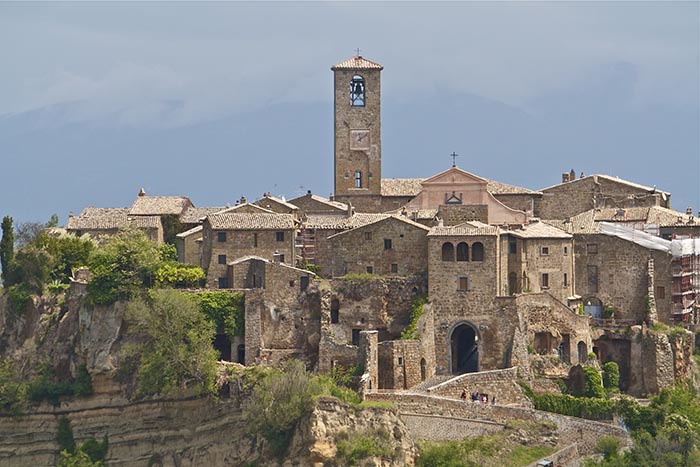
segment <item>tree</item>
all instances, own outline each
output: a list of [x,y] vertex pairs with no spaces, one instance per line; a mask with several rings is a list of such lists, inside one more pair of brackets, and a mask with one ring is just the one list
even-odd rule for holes
[[605,397],[605,392],[602,384],[602,380],[600,375],[595,367],[590,366],[586,366],[584,369],[585,378],[584,397],[601,398]]
[[128,300],[135,296],[142,287],[151,285],[153,275],[162,262],[158,247],[140,231],[135,229],[127,229],[112,237],[99,248],[92,251],[88,261],[88,267],[94,275],[87,286],[88,300],[94,304],[110,304],[118,300]]
[[211,346],[215,333],[214,325],[201,313],[197,304],[192,298],[178,291],[165,289],[151,291],[147,300],[136,299],[127,306],[127,319],[140,339],[138,343],[127,346],[122,356],[124,362],[136,361],[137,396],[142,396],[159,394],[166,396],[175,396],[182,390],[190,390],[196,393],[210,393],[214,391],[214,387],[218,352]]
[[619,392],[619,385],[620,377],[618,363],[611,361],[603,364],[603,385],[606,390],[610,393],[615,393]]
[[14,242],[13,219],[9,216],[5,216],[2,221],[2,239],[0,239],[0,267],[2,274],[2,280],[6,287],[7,286],[12,285],[9,280],[11,268],[11,264],[14,256]]

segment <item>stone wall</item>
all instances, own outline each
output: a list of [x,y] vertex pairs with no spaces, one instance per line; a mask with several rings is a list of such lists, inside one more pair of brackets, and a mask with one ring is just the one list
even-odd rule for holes
[[502,431],[505,425],[498,423],[487,421],[441,416],[437,416],[421,414],[402,413],[400,415],[413,439],[418,440],[426,440],[435,442],[456,441],[461,441],[467,438],[475,438],[493,435]]
[[421,383],[425,378],[425,362],[421,371],[421,365],[422,355],[420,341],[416,340],[392,340],[379,343],[379,389],[407,389]]
[[350,273],[370,273],[386,275],[412,275],[418,273],[425,272],[427,268],[427,229],[394,217],[335,235],[329,239],[331,243],[330,247],[333,252],[332,269],[334,275],[342,275]]
[[[506,369],[463,374],[428,389],[429,394],[450,398],[459,399],[462,391],[466,390],[467,394],[476,393],[489,394],[489,404],[493,403],[490,399],[495,396],[497,405],[517,405],[525,407],[532,407],[532,403],[526,397],[517,383],[518,369],[514,367]],[[470,398],[466,401],[471,403]]]
[[[655,299],[659,321],[669,324],[672,320],[672,258],[670,253],[650,249],[614,236],[599,234],[577,234],[575,238],[575,292],[584,298],[584,302],[589,298],[597,298],[602,302],[602,306],[612,306],[615,311],[614,318],[639,322],[646,318],[646,309],[645,298],[648,294],[648,285],[647,270],[650,257],[654,259],[654,266],[656,293]],[[589,276],[597,272],[597,287]],[[659,293],[659,287],[663,287],[663,299]]]
[[[528,239],[518,239],[518,249],[522,251],[522,265],[518,269],[508,270],[521,276],[524,271],[527,280],[523,287],[534,293],[546,291],[562,302],[574,294],[573,239],[547,238],[530,238]],[[547,274],[547,283],[544,282],[544,274]],[[566,273],[566,283],[563,277]]]
[[599,422],[530,409],[478,403],[467,402],[428,395],[397,393],[374,393],[368,396],[368,400],[393,401],[401,414],[418,414],[480,420],[504,424],[511,420],[540,421],[552,421],[558,426],[559,446],[564,447],[575,443],[581,455],[593,454],[598,440],[601,436],[607,435],[614,436],[622,441],[623,446],[629,445],[631,441],[628,434],[620,428],[611,424]]
[[532,212],[536,200],[541,198],[542,194],[528,193],[516,194],[500,193],[498,194],[493,194],[494,197],[509,208],[525,212]]
[[438,207],[438,212],[437,216],[442,219],[445,226],[449,226],[458,225],[468,221],[477,221],[488,224],[489,220],[488,213],[488,205],[449,205],[443,204]]

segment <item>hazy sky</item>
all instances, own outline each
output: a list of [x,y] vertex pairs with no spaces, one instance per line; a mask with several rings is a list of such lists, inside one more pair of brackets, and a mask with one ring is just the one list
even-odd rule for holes
[[[0,2],[0,158],[21,158],[30,162],[12,165],[14,171],[50,164],[54,187],[30,179],[17,189],[3,176],[5,188],[0,187],[0,214],[9,213],[21,218],[45,218],[47,213],[82,209],[87,204],[115,206],[130,205],[137,185],[147,185],[163,194],[188,194],[197,205],[219,205],[234,201],[241,194],[254,197],[273,187],[290,198],[301,184],[327,196],[332,184],[332,66],[360,49],[363,56],[383,64],[384,177],[431,176],[449,166],[449,151],[462,153],[459,166],[478,175],[536,189],[557,183],[562,171],[572,168],[615,175],[672,191],[675,209],[700,208],[700,96],[700,11],[698,2],[260,2],[38,3]],[[85,139],[97,123],[118,144],[120,132],[153,131],[152,139],[199,129],[219,120],[286,109],[293,120],[294,108],[323,108],[320,118],[329,122],[315,135],[323,158],[318,171],[306,170],[307,182],[289,181],[287,169],[269,172],[263,182],[252,166],[263,157],[271,167],[281,158],[305,156],[299,147],[286,147],[287,154],[234,155],[238,177],[230,194],[210,189],[203,170],[196,170],[197,180],[182,189],[158,179],[158,170],[142,172],[139,177],[94,188],[94,193],[79,196],[70,188],[71,170],[55,160],[68,160],[84,149],[95,167],[111,171],[112,157],[103,161],[88,142],[68,146],[65,136],[80,128]],[[450,114],[425,102],[456,102],[458,95],[484,106]],[[247,134],[251,140],[274,138],[278,127],[257,126]],[[496,153],[514,170],[502,172],[480,160]],[[149,157],[164,164],[169,160],[161,144],[151,143]],[[24,147],[22,139],[41,140],[56,152]],[[418,134],[423,140],[402,147],[402,134]],[[204,153],[218,154],[223,148],[202,142]],[[425,119],[397,113],[408,107]],[[504,109],[515,117],[508,125],[503,124]],[[16,199],[17,190],[25,190],[24,205]],[[135,154],[144,149],[135,143],[129,149]],[[475,133],[497,135],[489,141]],[[560,154],[561,164],[549,165]],[[15,173],[10,178],[20,180],[23,174]],[[419,144],[423,153],[410,151]]]

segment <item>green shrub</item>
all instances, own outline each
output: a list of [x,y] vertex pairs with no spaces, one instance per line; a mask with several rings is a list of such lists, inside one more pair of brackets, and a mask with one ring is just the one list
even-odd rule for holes
[[352,284],[361,284],[366,283],[372,280],[377,277],[375,274],[369,273],[349,273],[344,276],[344,279]]
[[59,451],[66,451],[71,454],[75,452],[76,446],[73,434],[73,432],[70,420],[65,416],[63,416],[58,419],[57,435],[56,440],[59,447]]
[[244,302],[245,296],[241,293],[232,293],[224,291],[208,291],[206,292],[199,292],[192,295],[198,304],[199,308],[209,320],[215,325],[217,332],[225,334],[231,338],[235,336],[244,336],[245,330],[245,313]]
[[157,286],[172,286],[178,288],[185,288],[197,286],[201,280],[205,278],[204,272],[200,267],[181,263],[167,263],[160,266],[155,272],[155,281]]
[[418,322],[425,312],[424,306],[428,301],[427,296],[420,296],[413,299],[411,306],[411,310],[409,324],[401,333],[400,339],[405,340],[409,340],[418,339],[417,328]]
[[37,375],[28,382],[26,391],[28,399],[34,402],[39,402],[46,400],[55,406],[59,405],[61,396],[87,396],[93,393],[91,377],[83,364],[78,369],[76,379],[62,380],[58,379],[53,368],[48,363],[41,366]]
[[601,398],[605,397],[605,390],[604,390],[601,377],[598,371],[595,367],[587,366],[583,368],[585,376],[584,395],[585,397],[594,398]]
[[137,384],[137,396],[158,395],[175,396],[184,388],[198,394],[213,393],[216,370],[217,352],[211,346],[215,333],[214,326],[199,309],[195,301],[189,296],[176,290],[151,290],[147,300],[137,299],[127,305],[127,319],[134,332],[141,339],[136,343],[124,348],[121,356],[123,362],[131,362],[135,365]]
[[602,455],[605,460],[609,459],[617,455],[621,447],[621,443],[620,440],[613,436],[606,435],[599,438],[596,445],[596,452]]
[[88,455],[90,460],[93,462],[102,462],[105,458],[109,447],[108,436],[105,434],[102,441],[98,442],[95,438],[91,437],[89,438],[81,445],[80,450]]
[[341,462],[341,465],[354,466],[359,465],[359,461],[372,457],[391,458],[393,454],[393,450],[390,445],[390,434],[385,430],[372,430],[365,432],[353,433],[349,435],[345,432],[340,434],[337,443],[337,460]]
[[0,410],[16,415],[21,412],[21,407],[26,397],[26,385],[21,379],[15,364],[10,358],[0,358]]
[[19,313],[23,312],[26,306],[31,299],[31,295],[24,284],[17,284],[9,287],[8,290],[9,298],[12,309],[15,313]]
[[619,383],[620,379],[619,368],[616,362],[611,361],[603,364],[603,386],[608,393],[615,393],[619,392]]
[[104,467],[104,463],[99,461],[95,462],[91,461],[88,454],[80,450],[73,453],[68,453],[70,452],[64,450],[60,452],[60,457],[58,467]]

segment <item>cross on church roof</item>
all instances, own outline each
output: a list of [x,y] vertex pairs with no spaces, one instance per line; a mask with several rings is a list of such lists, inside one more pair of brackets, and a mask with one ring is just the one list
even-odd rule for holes
[[460,156],[454,152],[449,156],[453,158],[453,162],[452,167],[456,167],[456,157]]
[[360,57],[358,56],[360,56],[360,52],[361,50],[362,49],[358,48],[356,50],[356,56]]

